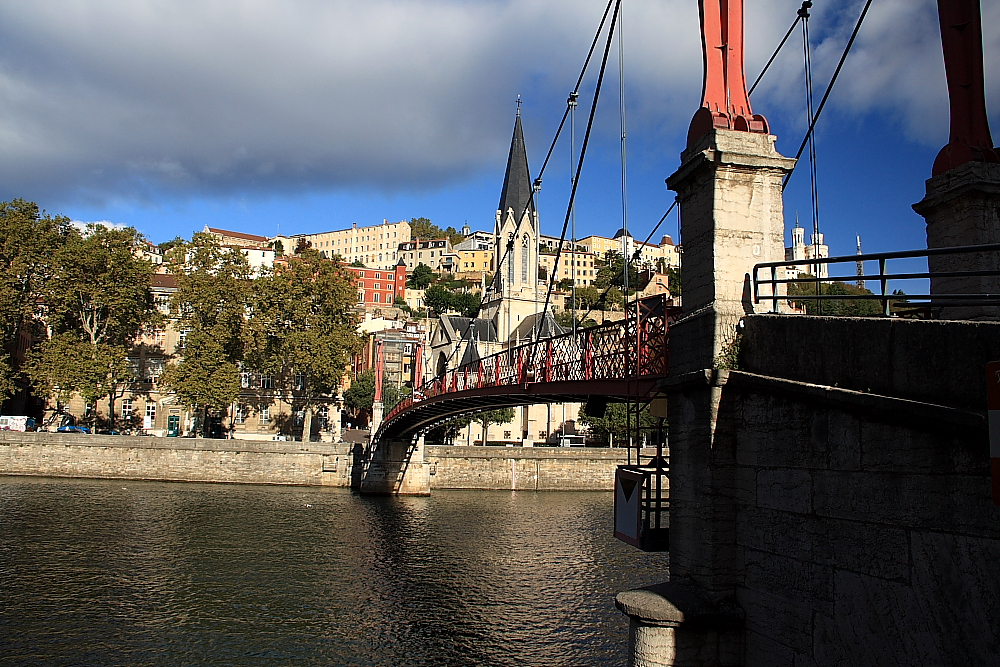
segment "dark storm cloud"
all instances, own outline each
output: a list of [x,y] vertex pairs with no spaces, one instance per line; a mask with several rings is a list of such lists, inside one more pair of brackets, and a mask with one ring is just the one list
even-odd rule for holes
[[[160,194],[199,195],[369,187],[391,190],[431,187],[466,177],[505,157],[514,95],[534,87],[557,119],[605,3],[601,0],[498,0],[491,2],[375,0],[360,2],[305,0],[222,2],[167,0],[89,1],[3,3],[0,8],[0,177],[4,196],[58,199],[139,199]],[[627,62],[635,124],[651,126],[685,123],[697,101],[701,65],[695,0],[653,0],[625,4]],[[898,99],[887,103],[904,115],[911,107],[941,115],[940,91],[917,85],[937,61],[930,55],[905,82],[893,75],[906,65],[906,53],[932,48],[936,34],[925,35],[933,1],[887,0],[877,17],[881,32],[892,34],[892,17],[918,15],[922,32],[885,46],[867,37],[858,45],[872,79],[887,81]],[[748,0],[748,68],[760,67],[799,2]],[[879,90],[847,82],[845,97],[859,111],[886,102]],[[831,34],[829,44],[818,43],[821,64],[836,58],[839,34]],[[795,95],[794,85],[777,82],[766,92],[776,100]],[[793,81],[794,62],[788,61],[788,81]]]

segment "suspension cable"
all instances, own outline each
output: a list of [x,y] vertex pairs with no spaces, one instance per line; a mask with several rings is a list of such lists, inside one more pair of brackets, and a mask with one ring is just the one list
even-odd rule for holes
[[[546,157],[529,193],[529,198],[517,219],[514,236],[518,235],[526,213],[533,207],[535,194],[541,187],[542,177],[563,129],[566,119],[570,112],[571,106],[575,107],[579,89],[591,61],[594,51],[604,27],[609,13],[616,0],[609,0],[573,90],[567,101],[567,106],[547,153]],[[494,291],[501,275],[501,268],[508,255],[512,253],[513,243],[508,241],[503,254],[495,265],[496,269],[493,279],[483,292],[483,296]],[[459,345],[455,346],[446,361],[446,366],[449,365],[464,341],[464,335],[459,341]],[[479,317],[482,306],[482,299],[480,305],[471,318],[472,322]],[[471,342],[472,331],[474,326],[471,321],[468,330]],[[539,326],[536,320],[535,326]]]
[[560,241],[553,263],[553,274],[550,278],[545,302],[542,313],[547,313],[555,281],[566,233],[579,184],[580,175],[589,143],[605,73],[616,24],[619,14],[620,5],[622,0],[615,0],[615,9],[613,13],[593,100],[577,166],[561,234]]
[[[812,2],[804,2],[797,15],[802,18],[803,67],[806,99],[807,123],[809,127],[813,125],[814,107],[811,56],[811,47],[809,31],[809,8]],[[815,134],[811,133],[808,136],[808,149],[810,184],[811,210],[813,233],[812,241],[814,260],[818,259],[819,245],[819,222],[816,149],[815,144]],[[819,274],[822,265],[816,263],[815,268],[817,295],[820,289]],[[820,304],[820,313],[822,313],[822,304]]]
[[[872,3],[872,0],[867,0],[857,22],[850,38],[846,45],[836,69],[828,85],[820,104],[803,140],[794,158],[798,160],[806,146],[809,136],[813,134],[817,122],[824,108],[832,90],[838,78],[843,66],[857,36],[868,11]],[[781,189],[785,189],[794,171],[794,167],[785,177]]]
[[[801,15],[797,15],[795,19],[760,73],[748,92],[748,96],[752,95],[754,91],[783,47],[801,18]],[[803,7],[807,1],[810,7],[812,3],[807,0],[803,3]]]

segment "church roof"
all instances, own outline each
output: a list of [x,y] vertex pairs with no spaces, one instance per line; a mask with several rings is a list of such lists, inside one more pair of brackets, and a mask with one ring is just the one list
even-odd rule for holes
[[632,236],[624,227],[619,229],[613,237],[613,239],[618,239],[624,237],[632,238]]
[[503,187],[498,208],[504,215],[508,209],[513,209],[517,220],[522,215],[526,208],[531,214],[535,211],[532,196],[532,184],[529,172],[519,110],[515,122]]
[[457,338],[466,340],[470,339],[469,332],[470,323],[472,326],[472,338],[479,341],[490,342],[497,342],[497,331],[493,324],[492,320],[481,318],[472,319],[463,317],[446,315],[441,317],[442,320],[446,320],[457,336]]
[[546,312],[544,317],[539,312],[525,317],[511,333],[509,340],[514,340],[518,339],[525,340],[533,338],[534,328],[538,327],[538,338],[548,338],[558,336],[569,331],[557,323],[551,312]]
[[478,346],[475,340],[470,340],[467,344],[460,363],[462,366],[470,364],[481,359],[481,354],[479,353]]

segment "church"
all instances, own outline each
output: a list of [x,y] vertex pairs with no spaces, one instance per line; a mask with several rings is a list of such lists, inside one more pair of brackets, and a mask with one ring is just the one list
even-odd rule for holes
[[[550,311],[542,314],[546,298],[547,282],[538,278],[539,221],[534,199],[519,109],[515,121],[503,185],[494,223],[494,255],[496,263],[494,279],[485,291],[478,317],[468,318],[455,315],[441,315],[434,323],[430,339],[431,367],[435,375],[537,338],[547,338],[565,333]],[[531,405],[515,409],[515,419],[510,423],[490,427],[488,434],[474,433],[480,427],[474,426],[454,444],[514,444],[529,446],[554,442],[560,434],[575,434],[580,403]]]

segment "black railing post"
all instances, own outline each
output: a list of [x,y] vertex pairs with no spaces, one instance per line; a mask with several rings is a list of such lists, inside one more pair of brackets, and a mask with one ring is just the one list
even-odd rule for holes
[[[772,313],[778,313],[778,302],[776,290],[777,290],[777,267],[771,266],[771,280],[772,302]],[[756,268],[755,270],[755,278],[756,276]]]
[[883,316],[887,317],[890,315],[889,302],[886,296],[887,285],[886,270],[886,258],[879,258],[879,270],[881,290],[883,311]]

